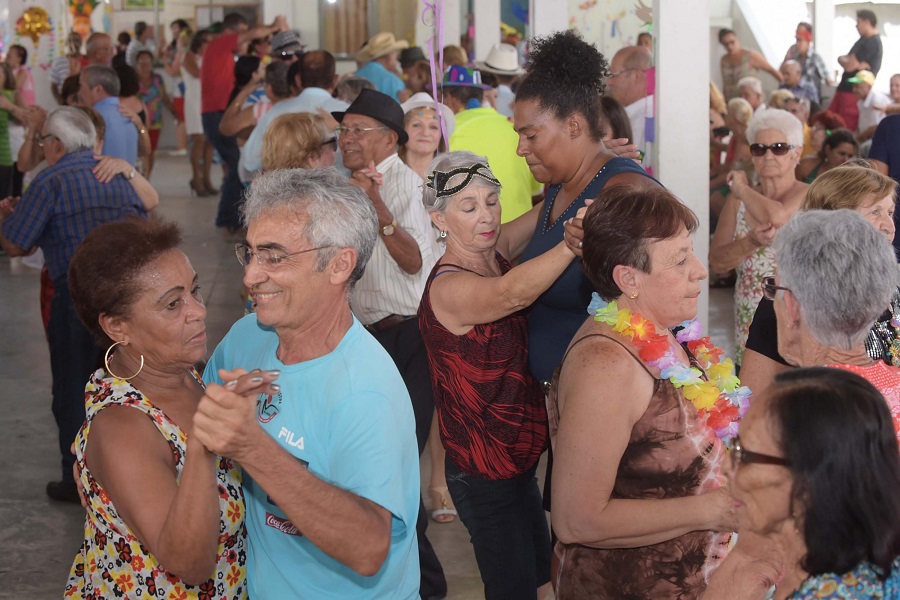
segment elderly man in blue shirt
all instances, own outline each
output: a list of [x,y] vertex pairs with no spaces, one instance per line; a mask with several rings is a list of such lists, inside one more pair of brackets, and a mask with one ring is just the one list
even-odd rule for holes
[[131,120],[120,112],[119,105],[120,81],[115,71],[110,67],[99,65],[90,65],[83,69],[79,77],[79,98],[82,104],[93,107],[103,118],[106,124],[106,131],[103,144],[103,154],[123,159],[132,165],[136,164],[138,153],[138,135],[146,133],[146,129],[142,125],[139,133]]
[[408,48],[408,43],[404,40],[395,40],[394,34],[386,32],[381,32],[369,39],[356,56],[357,62],[366,64],[356,71],[356,75],[371,81],[377,90],[391,97],[399,102],[405,101],[409,95],[403,80],[398,75],[398,59],[399,51]]
[[[136,175],[133,169],[129,175],[117,175],[104,184],[93,171],[98,162],[93,153],[96,131],[89,118],[79,108],[61,107],[51,112],[45,122],[39,141],[43,148],[48,167],[37,175],[13,211],[6,207],[0,213],[0,246],[9,256],[23,256],[37,247],[42,248],[55,290],[48,329],[52,379],[52,412],[59,428],[59,446],[62,457],[62,480],[49,482],[46,492],[52,499],[79,502],[71,469],[74,459],[70,447],[84,419],[84,387],[91,373],[99,364],[103,351],[78,318],[71,302],[67,281],[68,266],[77,247],[87,234],[101,224],[147,215],[129,179]],[[116,268],[115,257],[110,256],[110,268]]]

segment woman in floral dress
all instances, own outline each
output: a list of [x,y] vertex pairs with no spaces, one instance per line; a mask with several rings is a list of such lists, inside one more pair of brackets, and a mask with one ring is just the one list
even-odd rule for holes
[[[206,355],[205,310],[196,275],[185,255],[177,248],[181,236],[176,226],[152,219],[106,224],[91,232],[76,251],[70,266],[69,281],[74,307],[90,332],[109,346],[103,367],[92,375],[86,387],[87,418],[75,441],[76,458],[87,503],[84,541],[70,571],[65,598],[246,598],[246,536],[240,470],[234,463],[211,453],[191,436],[193,416],[205,388],[193,365]],[[251,392],[270,389],[241,379],[234,386]]]
[[786,223],[802,204],[808,185],[795,179],[794,171],[802,155],[803,139],[802,125],[796,117],[783,110],[769,109],[752,118],[748,126],[747,133],[753,165],[760,182],[758,186],[752,186],[743,171],[732,171],[729,176],[730,194],[721,215],[709,252],[709,266],[714,273],[723,274],[735,268],[737,276],[735,287],[735,363],[740,366],[750,325],[757,306],[763,295],[762,279],[773,274],[775,267],[774,257],[769,247],[779,227]]

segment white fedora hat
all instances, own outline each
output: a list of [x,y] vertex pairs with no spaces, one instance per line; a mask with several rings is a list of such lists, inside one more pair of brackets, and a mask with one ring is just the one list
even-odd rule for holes
[[414,110],[420,108],[429,108],[435,110],[439,107],[443,115],[443,119],[446,123],[447,135],[452,136],[455,126],[455,116],[452,110],[446,105],[436,102],[427,92],[419,92],[410,97],[407,101],[400,105],[405,115]]
[[522,75],[525,71],[520,66],[518,60],[518,51],[513,45],[502,43],[493,46],[484,61],[477,62],[476,65],[480,70],[500,75]]

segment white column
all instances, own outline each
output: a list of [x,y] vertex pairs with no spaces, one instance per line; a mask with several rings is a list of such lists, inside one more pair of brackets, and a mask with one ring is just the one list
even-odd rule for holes
[[568,29],[569,9],[569,4],[568,0],[530,0],[530,36],[543,36]]
[[474,44],[475,60],[481,61],[485,59],[492,46],[500,42],[500,0],[478,0],[474,5],[474,13],[475,35]]
[[319,30],[320,24],[319,0],[261,0],[263,24],[270,24],[277,15],[285,15],[291,28],[297,29],[300,33],[302,43],[309,49],[315,49],[320,48],[320,34]]
[[[656,57],[655,127],[654,172],[660,181],[696,213],[700,221],[700,227],[694,239],[694,252],[704,264],[708,264],[709,236],[708,164],[709,154],[708,118],[709,88],[709,63],[705,60],[692,60],[690,76],[685,75],[684,57],[704,57],[709,55],[709,25],[710,21],[709,0],[692,0],[688,3],[669,0],[653,0],[653,17],[657,48]],[[708,326],[709,289],[704,281],[704,290],[701,296],[698,316],[703,324]]]
[[[834,0],[814,0],[813,29],[814,49],[824,60],[828,71],[832,76],[837,65],[837,58],[841,52],[835,52],[833,41],[835,12]],[[843,48],[839,50],[846,52]]]

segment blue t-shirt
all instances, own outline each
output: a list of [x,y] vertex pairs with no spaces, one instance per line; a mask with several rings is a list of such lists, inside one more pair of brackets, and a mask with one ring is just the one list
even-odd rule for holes
[[[538,381],[549,382],[556,367],[561,361],[571,339],[587,318],[586,309],[590,301],[593,287],[583,272],[581,259],[575,259],[558,279],[532,305],[528,314],[529,370]],[[553,223],[548,220],[561,185],[551,185],[548,190],[542,214],[532,238],[520,258],[521,264],[548,251],[563,240],[564,222],[575,215],[588,199],[596,199],[610,178],[617,174],[631,172],[650,177],[640,166],[631,159],[616,157],[609,160],[599,171],[585,189]]]
[[138,152],[138,132],[132,122],[119,111],[119,97],[107,97],[95,103],[93,107],[104,119],[106,126],[102,154],[122,159],[134,166],[137,162]]
[[370,81],[378,91],[387,95],[399,102],[399,93],[405,89],[405,85],[399,76],[391,72],[380,63],[373,60],[368,63],[356,71],[356,75],[364,78]]
[[255,313],[238,321],[218,346],[205,369],[204,380],[219,383],[218,369],[280,369],[280,394],[258,398],[257,417],[262,428],[288,452],[322,480],[375,502],[392,513],[391,544],[387,558],[377,574],[366,578],[319,550],[298,530],[245,471],[243,479],[249,547],[247,567],[249,597],[263,599],[300,598],[383,598],[418,599],[420,576],[415,528],[419,504],[419,470],[414,420],[409,394],[390,356],[356,319],[334,351],[324,356],[297,364],[285,365],[275,356],[279,341],[275,331],[258,323]]

